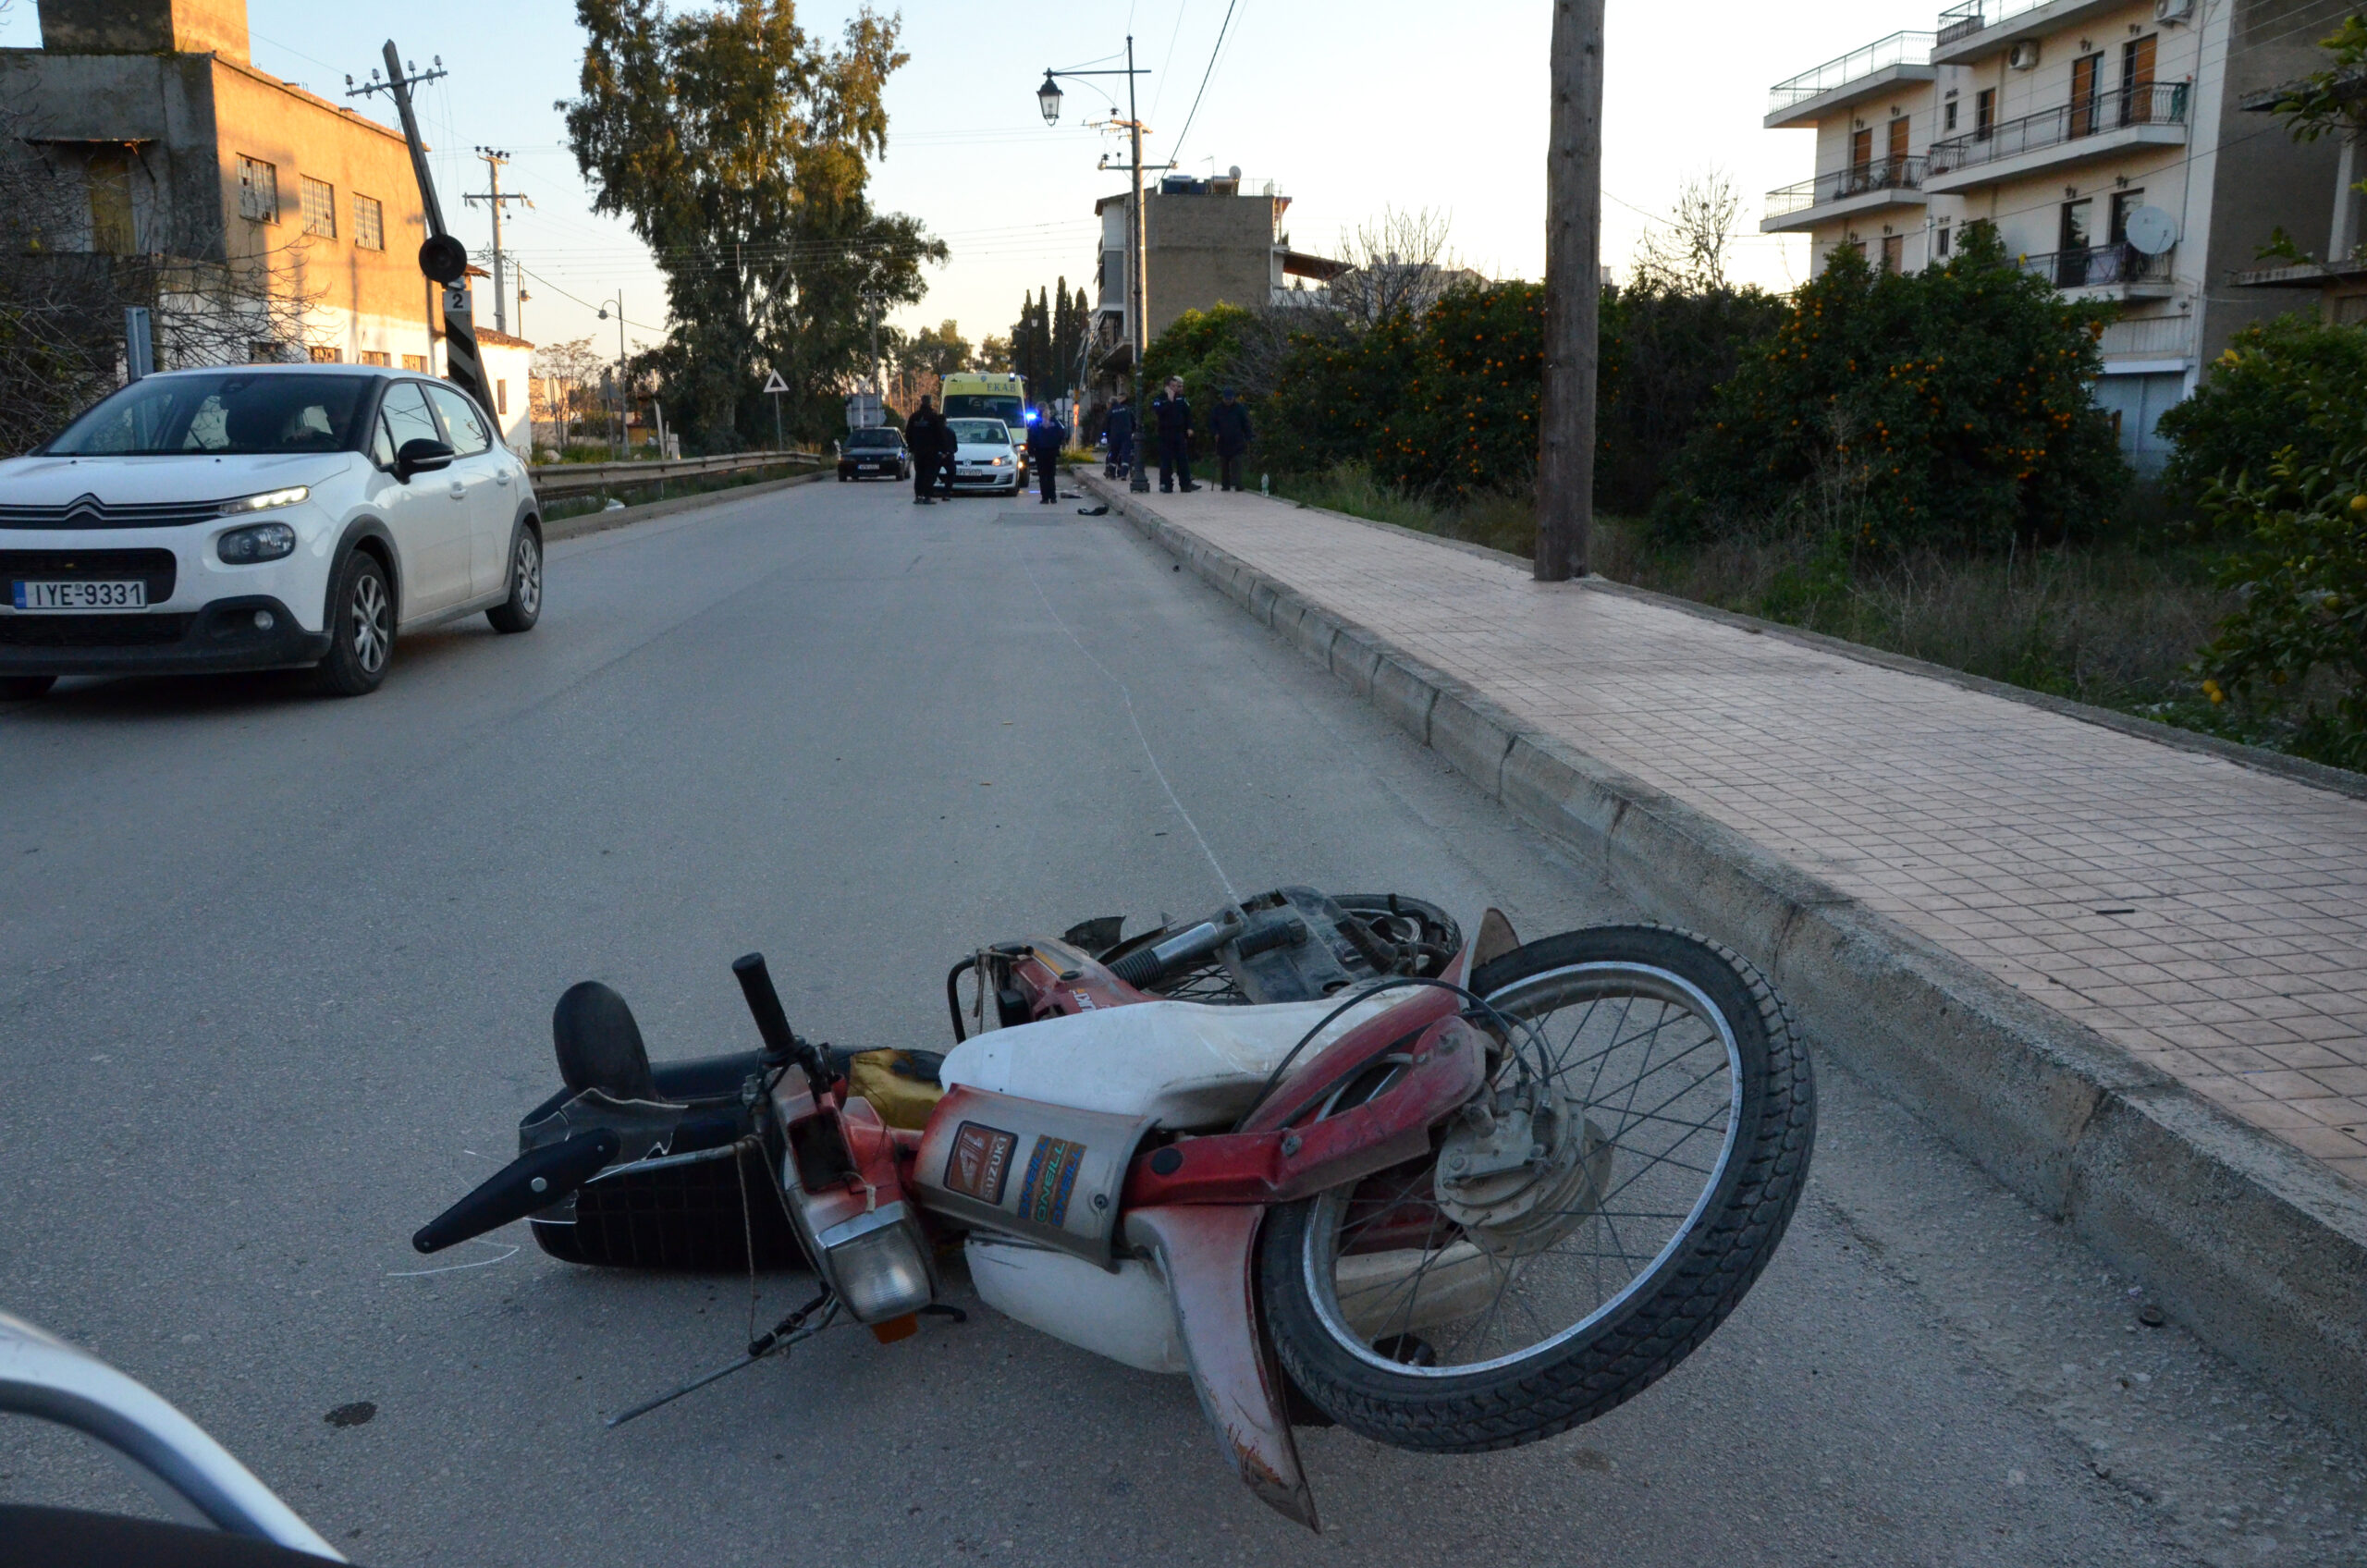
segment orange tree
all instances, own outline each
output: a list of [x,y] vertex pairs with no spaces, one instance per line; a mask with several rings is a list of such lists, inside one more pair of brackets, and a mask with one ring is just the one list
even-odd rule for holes
[[2112,426],[2091,399],[2104,308],[2063,300],[2049,283],[2019,267],[1988,223],[1968,225],[1949,264],[1909,276],[1876,273],[1854,249],[1837,249],[1820,276],[1797,292],[1784,320],[1720,390],[1652,512],[1664,539],[1753,531],[1791,515],[1870,547],[2000,548],[2013,539],[2054,541],[2093,530],[2128,482]]

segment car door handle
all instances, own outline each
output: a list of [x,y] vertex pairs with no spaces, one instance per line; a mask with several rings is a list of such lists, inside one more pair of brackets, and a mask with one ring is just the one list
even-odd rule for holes
[[465,499],[466,494],[466,486],[463,482],[457,480],[450,483],[448,493],[451,498],[458,500]]
[[504,486],[509,485],[512,481],[512,476],[509,472],[505,470],[497,472],[496,476],[497,483]]

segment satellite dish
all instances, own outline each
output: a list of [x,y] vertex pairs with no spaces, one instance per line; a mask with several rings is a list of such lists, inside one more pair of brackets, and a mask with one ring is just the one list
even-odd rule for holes
[[2177,238],[2177,222],[2165,209],[2148,204],[2129,213],[2125,222],[2125,235],[2128,243],[2141,253],[2151,256],[2163,254],[2171,249]]
[[1229,178],[1236,181],[1242,178],[1242,170],[1240,165],[1231,165],[1229,171]]

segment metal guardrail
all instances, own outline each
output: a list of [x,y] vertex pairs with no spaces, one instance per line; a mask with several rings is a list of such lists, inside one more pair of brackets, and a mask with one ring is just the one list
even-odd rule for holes
[[1770,92],[1769,112],[1779,112],[1892,66],[1927,63],[1936,36],[1932,32],[1902,31],[1775,85]]
[[1927,175],[1929,159],[1919,155],[1859,165],[1768,192],[1762,216],[1771,219],[1788,215],[1820,204],[1882,190],[1919,190]]
[[1941,13],[1934,47],[1944,47],[1973,33],[2048,4],[2053,0],[1964,0]]
[[2070,288],[2109,284],[2166,283],[2172,280],[2175,248],[2149,255],[2124,242],[2025,255],[2017,260],[2021,270],[2045,278],[2059,288]]
[[2128,90],[2114,90],[2070,101],[2050,109],[1935,142],[1930,150],[1931,175],[1938,175],[2139,125],[2186,126],[2189,91],[2187,83],[2165,83]]
[[537,496],[547,499],[570,497],[667,482],[791,466],[817,467],[827,459],[819,452],[778,451],[671,459],[580,464],[561,463],[535,465],[529,472]]

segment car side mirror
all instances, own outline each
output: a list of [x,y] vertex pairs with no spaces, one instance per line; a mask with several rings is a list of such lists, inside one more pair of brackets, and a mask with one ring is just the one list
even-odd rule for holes
[[420,436],[405,442],[399,450],[395,469],[396,477],[406,484],[416,473],[436,471],[449,466],[455,456],[454,449],[445,442]]

